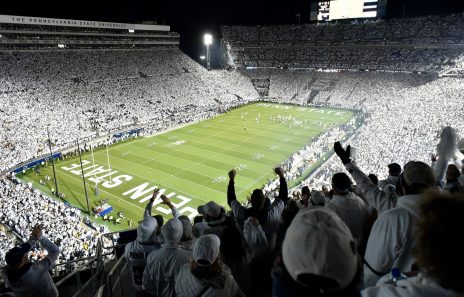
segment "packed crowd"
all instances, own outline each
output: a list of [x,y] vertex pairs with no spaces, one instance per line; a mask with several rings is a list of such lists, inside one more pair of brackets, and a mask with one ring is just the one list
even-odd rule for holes
[[[89,139],[133,126],[145,126],[144,133],[151,134],[181,124],[206,119],[235,106],[258,99],[258,94],[252,83],[254,78],[268,80],[268,97],[283,102],[329,106],[362,110],[365,124],[351,141],[352,151],[336,146],[336,154],[302,185],[290,200],[285,180],[298,178],[308,165],[305,161],[318,159],[331,149],[333,142],[339,140],[346,132],[337,128],[320,137],[285,162],[286,171],[276,168],[278,178],[261,190],[254,190],[247,209],[236,201],[234,189],[235,172],[231,171],[226,199],[233,213],[227,214],[222,206],[211,202],[199,208],[200,217],[193,223],[179,215],[168,199],[155,193],[137,230],[137,240],[126,246],[126,257],[130,264],[133,284],[140,295],[179,296],[269,296],[273,290],[275,296],[323,295],[328,296],[359,296],[361,289],[364,296],[460,296],[464,290],[456,279],[464,278],[448,256],[462,262],[462,256],[449,252],[452,239],[442,238],[443,247],[427,247],[429,236],[425,223],[441,218],[432,198],[419,209],[425,190],[435,187],[437,179],[444,192],[462,192],[461,161],[464,157],[459,151],[448,159],[439,154],[438,163],[444,159],[450,164],[446,173],[432,172],[428,165],[443,126],[453,126],[459,136],[464,134],[462,102],[464,87],[463,80],[397,73],[328,73],[281,69],[226,71],[207,71],[173,48],[142,50],[58,51],[36,52],[0,51],[0,68],[6,69],[0,78],[0,172],[46,152],[47,127],[50,131],[54,149],[60,150],[71,145],[75,138]],[[232,56],[241,51],[243,66],[305,68],[370,69],[401,71],[434,71],[453,66],[456,58],[462,60],[461,49],[401,47],[405,44],[462,42],[462,35],[453,29],[462,25],[462,16],[449,16],[442,19],[433,17],[348,24],[246,28],[240,27],[226,28],[223,33],[232,45]],[[44,231],[35,230],[36,261],[48,256],[36,241],[51,251],[49,263],[61,263],[95,254],[98,236],[107,229],[92,230],[82,225],[82,218],[78,211],[46,196],[21,182],[0,177],[0,222],[9,228],[23,241],[27,241],[30,227],[40,224]],[[162,202],[171,207],[174,218],[163,224],[151,217],[151,205]],[[299,45],[318,41],[327,47],[351,44],[354,48],[318,48],[280,49],[269,45]],[[412,251],[416,219],[405,218],[405,210],[425,220],[419,227],[417,263]],[[0,250],[5,252],[15,245],[16,238],[0,232],[1,243]],[[399,281],[407,275],[396,275],[392,281],[389,274],[393,267],[405,272],[420,272],[419,276]],[[462,221],[452,226],[438,221],[437,234],[451,228],[462,234]],[[462,203],[445,196],[444,207],[462,209]],[[0,253],[0,265],[18,266],[17,257],[9,263],[5,253]],[[390,244],[405,242],[399,258]],[[386,282],[397,286],[375,287],[381,274]],[[380,42],[394,47],[355,47]],[[402,219],[401,223],[385,230],[391,218]],[[403,178],[394,169],[393,163],[402,164]],[[316,247],[310,243],[313,235],[322,243]],[[432,258],[430,253],[443,253],[443,258]],[[389,234],[388,242],[383,242],[380,234]],[[325,258],[318,255],[325,247],[328,251]],[[406,238],[395,238],[397,233],[406,234]],[[355,193],[349,175],[356,181]],[[441,261],[449,267],[437,267]],[[365,259],[366,265],[359,264],[359,259]],[[411,159],[424,162],[408,163]],[[276,40],[275,36],[288,36]]]
[[[338,162],[347,169],[351,178],[346,173],[333,173],[330,187],[322,192],[303,188],[301,192],[290,199],[284,170],[280,167],[273,169],[279,180],[278,196],[266,195],[261,189],[255,189],[250,198],[251,207],[244,207],[237,199],[235,192],[235,180],[240,178],[234,169],[230,171],[226,199],[230,212],[213,200],[198,207],[199,216],[192,222],[185,216],[181,216],[170,200],[156,189],[148,203],[136,231],[136,239],[126,244],[124,254],[129,266],[129,276],[137,296],[333,296],[386,296],[462,296],[464,289],[462,285],[462,243],[457,235],[464,233],[464,225],[461,214],[464,209],[464,167],[458,168],[450,163],[461,144],[454,129],[447,127],[442,130],[433,166],[419,161],[409,161],[403,166],[396,163],[389,164],[389,177],[379,182],[361,171],[352,160],[351,146],[344,147],[337,141],[333,146]],[[59,296],[47,271],[59,258],[64,249],[48,239],[57,236],[48,230],[57,226],[36,225],[43,221],[26,217],[28,226],[35,226],[29,234],[29,241],[6,252],[6,283],[20,297],[34,290],[45,296]],[[152,216],[152,207],[161,202],[171,209],[173,218],[166,222],[158,216]],[[47,252],[33,264],[25,257],[34,245],[42,246]],[[382,190],[379,185],[393,187],[393,193]],[[43,283],[39,286],[35,282],[43,274]],[[58,204],[50,200],[48,207]],[[41,205],[48,200],[40,198]]]
[[[16,241],[21,242],[27,241],[30,227],[39,224],[46,228],[46,236],[60,247],[61,251],[57,259],[56,264],[64,263],[78,259],[90,257],[95,255],[97,242],[100,235],[109,231],[106,227],[100,226],[95,230],[89,228],[83,224],[83,218],[78,210],[43,194],[39,191],[34,189],[29,185],[20,182],[15,179],[0,178],[0,223],[8,227],[16,235],[13,237],[8,237],[8,241],[2,241],[2,245],[5,245],[3,251],[7,251],[9,246],[14,245]],[[57,274],[68,272],[66,266],[61,266],[54,272]],[[0,259],[0,266],[5,266],[5,254],[2,252]],[[43,252],[39,247],[35,253],[39,254]]]
[[[404,163],[412,159],[430,163],[430,156],[434,151],[439,135],[440,130],[445,124],[456,128],[458,135],[464,135],[464,126],[460,119],[464,118],[464,113],[460,107],[463,97],[463,86],[462,79],[455,79],[445,78],[433,80],[431,78],[415,75],[387,74],[383,73],[355,74],[337,74],[323,73],[320,78],[325,80],[329,79],[333,81],[331,88],[317,93],[312,103],[320,105],[327,105],[361,109],[366,118],[364,124],[359,130],[351,143],[355,150],[353,158],[362,169],[369,173],[378,173],[380,178],[385,178],[387,173],[385,164],[391,162]],[[321,169],[318,175],[312,177],[304,183],[312,188],[320,188],[329,185],[331,173],[345,170],[336,160],[330,160]],[[452,161],[459,165],[464,156],[458,156]]]
[[463,19],[462,14],[443,16],[432,16],[417,18],[377,20],[373,21],[355,22],[322,23],[303,25],[263,26],[253,27],[223,27],[223,33],[227,46],[228,51],[227,56],[231,64],[240,68],[276,68],[309,69],[375,70],[383,71],[434,72],[453,67],[458,64],[463,55],[462,47],[455,44],[462,44],[463,36],[459,33],[463,26]]
[[[353,163],[350,147],[344,148],[336,141],[334,147],[339,163],[346,168],[356,183],[356,188],[346,173],[334,173],[331,177],[331,186],[324,191],[310,191],[307,187],[289,199],[284,169],[275,168],[279,183],[278,196],[268,195],[258,189],[253,191],[248,208],[239,203],[235,195],[235,179],[241,178],[234,170],[230,171],[227,192],[227,203],[231,209],[229,213],[219,204],[213,201],[198,207],[199,217],[195,218],[193,225],[187,218],[180,216],[168,198],[155,192],[145,210],[143,219],[137,229],[137,239],[126,245],[125,256],[129,264],[131,280],[138,296],[457,296],[461,296],[464,291],[461,281],[463,274],[460,268],[463,259],[456,234],[464,232],[464,224],[459,213],[463,210],[464,172],[449,170],[452,165],[446,166],[453,156],[439,149],[435,169],[420,161],[407,162],[403,167],[398,164],[390,164],[390,176],[379,183],[394,188],[393,195],[382,190]],[[161,225],[151,214],[152,205],[162,203],[171,207],[173,218]],[[441,141],[447,144],[442,132]]]
[[241,26],[223,27],[223,32],[226,39],[241,47],[271,45],[303,45],[307,44],[322,45],[372,44],[418,44],[461,43],[463,37],[461,33],[464,23],[462,13],[452,15],[445,15],[400,19],[350,20],[345,21],[298,25],[254,26],[249,27]]
[[252,48],[246,48],[232,53],[235,64],[240,65],[244,68],[284,68],[313,70],[324,69],[335,69],[347,71],[361,71],[370,70],[392,72],[417,72],[434,73],[455,67],[463,52],[461,48],[423,48],[383,46],[332,47],[328,46],[324,47],[308,47],[289,48],[284,47]]
[[[54,51],[26,51],[0,52],[0,67],[5,70],[0,79],[0,147],[2,151],[2,157],[0,161],[0,172],[30,158],[44,154],[47,147],[47,127],[50,132],[53,145],[60,150],[75,141],[77,136],[81,139],[90,138],[136,124],[140,126],[168,120],[175,116],[179,118],[195,117],[194,111],[201,108],[208,109],[212,106],[220,106],[225,103],[246,99],[256,99],[258,96],[250,81],[239,73],[224,71],[207,71],[177,49],[127,50],[102,50],[88,51],[84,50]],[[127,104],[127,98],[131,98],[131,103]],[[27,139],[20,135],[28,135]]]

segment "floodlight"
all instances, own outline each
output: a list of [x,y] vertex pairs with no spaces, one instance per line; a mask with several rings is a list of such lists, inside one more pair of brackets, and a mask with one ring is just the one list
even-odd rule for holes
[[129,34],[130,33],[134,33],[136,31],[133,29],[128,29]]
[[203,55],[201,56],[200,57],[201,60],[205,60],[206,57]]
[[204,44],[207,45],[211,45],[212,43],[212,35],[210,34],[205,34],[204,37]]

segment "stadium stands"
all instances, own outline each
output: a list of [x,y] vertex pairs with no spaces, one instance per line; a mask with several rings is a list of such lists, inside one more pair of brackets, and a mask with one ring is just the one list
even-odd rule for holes
[[[115,50],[109,41],[103,49],[17,50],[8,45],[0,51],[0,129],[0,172],[7,172],[21,163],[47,153],[47,129],[51,132],[54,149],[60,151],[73,147],[76,138],[87,140],[103,136],[107,141],[113,132],[135,127],[143,127],[146,134],[212,117],[232,107],[259,100],[314,106],[327,106],[360,110],[361,114],[345,126],[331,129],[318,137],[309,145],[291,155],[281,166],[285,169],[297,167],[293,172],[276,169],[279,178],[254,191],[249,210],[238,207],[231,213],[215,203],[204,205],[194,225],[177,216],[163,230],[158,221],[148,216],[147,225],[142,221],[138,231],[156,235],[155,243],[165,243],[170,231],[180,238],[180,225],[192,251],[192,262],[168,275],[169,291],[175,288],[187,296],[245,296],[270,296],[271,290],[275,296],[322,296],[321,292],[331,292],[333,296],[359,296],[360,289],[375,283],[362,282],[361,274],[373,269],[381,270],[383,287],[364,290],[362,296],[380,296],[384,290],[405,291],[394,296],[427,296],[406,290],[412,287],[439,295],[460,296],[464,290],[457,280],[463,279],[462,270],[450,266],[429,270],[409,265],[414,259],[410,245],[401,247],[405,258],[380,267],[361,267],[359,259],[366,253],[374,264],[397,250],[388,249],[390,243],[412,242],[416,231],[421,237],[419,262],[438,266],[434,253],[453,254],[453,243],[459,236],[443,239],[444,247],[430,246],[431,238],[452,227],[438,224],[436,233],[421,224],[418,232],[412,226],[417,223],[404,209],[427,222],[446,216],[440,210],[462,209],[462,202],[443,194],[448,204],[441,208],[434,208],[418,184],[427,176],[427,188],[435,186],[444,192],[452,186],[462,185],[462,176],[455,180],[445,173],[447,164],[456,164],[463,172],[464,145],[455,146],[464,131],[464,82],[462,78],[437,77],[438,72],[454,67],[463,67],[463,14],[439,17],[296,26],[250,27],[224,27],[223,31],[236,71],[207,71],[173,46],[151,44],[150,48],[124,49],[131,37]],[[61,248],[56,275],[68,273],[76,267],[65,264],[72,260],[97,255],[97,244],[104,237],[111,246],[116,244],[117,236],[101,237],[108,229],[93,224],[93,229],[83,225],[84,219],[78,210],[48,197],[7,173],[0,177],[0,222],[16,234],[19,241],[26,241],[30,235],[29,228],[42,222],[46,236]],[[301,161],[318,159],[359,122],[364,124],[349,141],[351,152],[341,148],[310,177],[301,184],[320,192],[329,207],[305,207],[298,198],[288,199],[288,193],[274,193],[279,187],[286,188],[286,181],[298,178],[309,165]],[[353,174],[353,170],[376,174],[382,180],[387,178],[387,165],[394,162],[404,165],[412,160],[424,162],[404,168],[401,186],[390,184],[391,192],[375,187],[375,198],[360,183],[352,193],[350,181],[333,179],[335,172]],[[329,210],[336,199],[352,199],[369,211],[369,217],[362,219]],[[456,135],[447,142],[452,150],[448,155],[435,146],[443,137],[443,126],[452,126]],[[1,232],[0,265],[5,265],[5,252],[15,245],[15,238]],[[390,234],[379,256],[372,255],[375,245],[369,237],[371,227],[373,236]],[[389,272],[392,267],[420,275],[406,280],[391,279]],[[353,222],[365,227],[361,242],[355,242],[349,228]],[[378,195],[395,198],[386,211],[374,202]],[[77,33],[106,34],[103,40],[110,41],[108,34],[124,34],[95,28]],[[462,219],[454,212],[453,232],[462,233]],[[430,167],[432,153],[438,153],[438,158],[435,175]],[[54,41],[53,28],[38,32]],[[220,261],[219,249],[227,254],[228,266]],[[229,190],[233,188],[236,171],[230,171]],[[125,265],[124,256],[117,261],[112,256],[111,265]],[[0,31],[18,29],[12,24],[0,26]],[[314,245],[310,238],[317,234],[321,244]],[[233,248],[220,247],[221,242],[234,243]],[[456,263],[462,263],[462,253],[455,253]],[[162,41],[176,34],[169,32],[160,37]],[[197,236],[199,230],[218,234]],[[60,28],[58,32],[75,33],[73,29]],[[130,282],[130,276],[122,274],[121,282]],[[319,258],[322,249],[331,257]],[[138,277],[157,271],[139,272]],[[36,256],[44,251],[37,247]],[[308,232],[303,239],[301,229]],[[398,234],[406,234],[402,242]],[[160,292],[167,288],[155,288]]]
[[230,63],[240,68],[266,68],[317,69],[363,70],[419,72],[436,72],[454,66],[462,56],[463,48],[463,38],[461,33],[464,23],[462,14],[445,16],[431,16],[404,20],[400,19],[330,23],[320,23],[311,25],[261,26],[257,27],[227,26],[223,27],[223,35],[229,51],[227,55],[231,59]]
[[[1,146],[6,152],[0,163],[0,172],[30,158],[44,153],[47,126],[57,148],[64,148],[77,137],[88,138],[96,135],[95,125],[101,135],[134,124],[134,117],[139,125],[144,125],[169,118],[174,111],[184,110],[187,117],[193,119],[195,115],[188,116],[194,108],[212,106],[231,101],[256,99],[258,95],[248,80],[237,72],[207,71],[191,60],[177,49],[151,49],[147,50],[82,50],[21,52],[9,51],[0,53],[0,64],[3,69],[8,69],[0,81],[0,112],[2,116]],[[62,123],[67,123],[69,127],[63,129]],[[131,104],[127,103],[126,98],[131,98]],[[21,135],[30,135],[27,139]],[[32,129],[37,132],[29,133]]]

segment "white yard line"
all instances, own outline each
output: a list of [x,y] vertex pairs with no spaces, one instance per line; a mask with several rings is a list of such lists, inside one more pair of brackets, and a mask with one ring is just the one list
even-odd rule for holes
[[[163,181],[168,181],[170,177],[174,177],[178,179],[182,180],[188,183],[205,188],[209,190],[217,192],[223,195],[225,193],[200,184],[191,181],[187,179],[170,174],[164,172],[158,169],[154,169],[150,167],[141,164],[144,164],[142,163],[138,163],[113,155],[112,157],[120,159],[134,164],[138,167],[143,167],[151,170],[155,170],[159,171],[163,174],[168,176],[170,176]],[[124,172],[129,175],[133,175],[138,177],[144,180],[149,181],[146,178],[132,172],[128,172],[125,170],[121,170]],[[118,170],[120,169],[116,167],[112,167],[112,169]],[[155,160],[157,158],[153,158],[148,161],[147,162]],[[134,168],[135,168],[135,166],[129,166],[127,167]],[[198,198],[200,200],[205,201],[205,200]],[[178,173],[182,172],[182,170],[178,172]],[[171,187],[169,188],[176,189],[172,187]],[[177,166],[172,166],[175,167]],[[205,177],[208,178],[210,177]]]

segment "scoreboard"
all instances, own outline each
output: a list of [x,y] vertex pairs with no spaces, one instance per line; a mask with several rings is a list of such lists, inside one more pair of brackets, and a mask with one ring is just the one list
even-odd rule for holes
[[328,0],[324,1],[319,1],[318,6],[317,21],[328,21],[341,19],[364,18],[372,18],[385,16],[387,0]]

